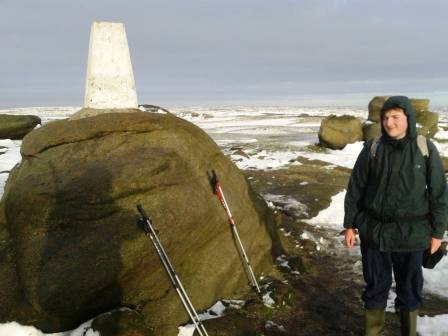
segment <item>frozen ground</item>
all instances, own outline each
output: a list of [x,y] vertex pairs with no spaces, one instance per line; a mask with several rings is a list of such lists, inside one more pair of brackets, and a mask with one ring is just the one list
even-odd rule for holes
[[[299,156],[328,162],[327,170],[337,165],[352,168],[359,152],[362,148],[362,143],[356,143],[348,146],[342,151],[326,150],[320,153],[314,153],[307,150],[307,146],[317,143],[317,134],[321,118],[330,114],[348,114],[363,118],[367,117],[366,109],[356,108],[312,107],[213,107],[209,108],[179,107],[169,109],[175,114],[194,123],[205,130],[221,148],[242,169],[282,169],[297,163],[294,159]],[[330,206],[322,211],[314,218],[307,220],[309,224],[325,227],[329,230],[341,230],[343,215],[343,200],[345,191],[333,196]],[[21,141],[0,140],[0,198],[3,193],[4,184],[12,167],[20,161],[20,149]],[[446,280],[448,276],[448,258],[446,258],[433,270],[425,270],[425,291],[448,298],[448,286]],[[54,108],[29,108],[0,110],[0,113],[17,114],[32,114],[40,116],[45,123],[64,118],[79,109],[75,107]],[[421,335],[443,335],[440,330],[448,330],[448,314],[432,317],[419,317],[419,331]],[[40,331],[13,323],[0,324],[0,336],[43,336]],[[88,323],[73,331],[50,335],[57,336],[96,336]],[[442,155],[448,156],[448,145],[440,142],[448,138],[448,132],[442,131],[437,134],[435,143]],[[298,211],[307,211],[303,206],[293,199],[284,198],[285,206]],[[441,124],[448,125],[448,108],[438,110],[441,117]],[[180,327],[179,336],[192,335],[191,326]],[[222,307],[211,307],[211,310],[220,310],[218,315],[223,313]],[[268,203],[274,195],[264,195]]]

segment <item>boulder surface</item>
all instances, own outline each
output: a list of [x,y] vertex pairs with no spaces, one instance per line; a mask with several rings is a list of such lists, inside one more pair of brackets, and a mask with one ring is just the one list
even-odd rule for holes
[[[46,332],[55,332],[72,328],[97,315],[122,306],[134,308],[157,335],[175,335],[179,324],[187,321],[188,317],[169,281],[150,240],[136,224],[139,216],[135,206],[141,203],[158,229],[161,241],[193,303],[198,311],[210,306],[220,298],[228,298],[248,290],[247,278],[223,209],[209,183],[208,174],[214,169],[218,174],[247,252],[257,275],[271,271],[272,257],[281,251],[274,229],[274,222],[266,203],[252,191],[239,169],[225,156],[207,134],[193,124],[169,114],[135,112],[101,114],[88,118],[55,121],[35,130],[24,139],[21,150],[22,162],[13,171],[8,179],[3,198],[6,218],[21,292],[34,311],[28,318],[17,316],[22,324],[32,324]],[[0,323],[11,316],[0,315]]]

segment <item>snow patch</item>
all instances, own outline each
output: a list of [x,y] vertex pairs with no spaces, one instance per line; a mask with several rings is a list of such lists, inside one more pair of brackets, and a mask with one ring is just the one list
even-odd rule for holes
[[22,142],[21,140],[0,140],[0,149],[1,147],[0,156],[0,199],[3,194],[6,181],[12,168],[21,161],[20,147]]
[[275,306],[275,302],[270,295],[272,292],[270,291],[268,292],[262,296],[262,299],[265,306],[269,308],[274,308]]
[[434,136],[435,139],[440,140],[448,140],[448,131],[444,130],[442,130],[442,129],[438,131]]
[[276,258],[275,263],[279,266],[284,267],[290,269],[292,269],[291,268],[285,255],[284,256],[283,254]]
[[71,331],[56,333],[46,334],[39,330],[33,327],[20,325],[20,324],[15,322],[11,322],[3,324],[0,324],[0,336],[101,336],[99,332],[93,330],[91,324],[93,319],[82,324],[77,328]]
[[[336,150],[326,149],[324,153],[320,153],[300,152],[299,155],[306,158],[311,159],[319,160],[333,164],[333,165],[345,167],[352,169],[356,161],[356,160],[364,145],[364,142],[357,142],[352,144],[348,144],[344,149],[340,150]],[[330,169],[335,167],[326,166],[330,168]]]
[[292,164],[298,165],[300,163],[294,160],[298,157],[299,152],[293,151],[273,151],[261,150],[261,151],[245,153],[250,157],[245,157],[240,155],[230,154],[230,157],[239,168],[245,170],[274,170],[284,168]]
[[448,156],[448,143],[443,143],[435,141],[432,142],[435,144],[435,145],[441,156]]
[[437,315],[432,317],[426,316],[418,317],[417,326],[417,332],[422,336],[448,336],[448,314],[441,315]]
[[[197,315],[202,322],[206,320],[217,318],[224,316],[225,310],[229,307],[236,309],[241,309],[244,305],[246,301],[240,300],[221,300],[217,302],[203,313]],[[194,324],[188,324],[183,326],[178,327],[179,332],[177,336],[193,336],[194,332],[195,332],[195,328]]]
[[275,328],[279,330],[281,332],[286,332],[286,330],[284,326],[283,325],[279,325],[272,321],[268,320],[267,322],[266,320],[265,327],[267,329],[271,329]]
[[[436,266],[433,270],[423,268],[424,282],[424,291],[441,296],[447,298],[448,296],[448,282],[445,280],[448,279],[448,257],[444,256],[440,262]],[[448,239],[448,234],[445,234],[444,240]]]
[[321,225],[328,228],[336,230],[340,230],[343,228],[344,212],[344,201],[346,193],[346,190],[344,190],[331,197],[331,202],[329,207],[325,209],[320,211],[316,217],[304,221],[307,223],[314,225]]
[[281,195],[269,194],[261,194],[271,208],[277,210],[281,210],[288,211],[293,213],[297,216],[304,216],[308,217],[308,209],[306,205],[289,196]]

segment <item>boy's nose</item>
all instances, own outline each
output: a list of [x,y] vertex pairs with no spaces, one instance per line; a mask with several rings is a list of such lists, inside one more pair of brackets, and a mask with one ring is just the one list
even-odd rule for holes
[[387,127],[391,127],[393,124],[393,120],[391,118],[387,118],[389,119],[386,119],[386,125]]

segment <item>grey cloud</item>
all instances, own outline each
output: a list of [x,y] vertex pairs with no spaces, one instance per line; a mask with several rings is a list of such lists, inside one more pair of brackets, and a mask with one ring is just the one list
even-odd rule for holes
[[26,92],[32,105],[34,91],[36,101],[49,105],[59,100],[64,104],[82,104],[90,25],[94,19],[125,22],[139,95],[144,100],[173,99],[179,97],[231,101],[235,96],[250,99],[308,94],[375,92],[391,90],[438,91],[445,89],[448,76],[448,44],[444,43],[448,30],[444,14],[448,12],[448,2],[442,1],[384,0],[372,1],[349,0],[270,1],[266,0],[192,1],[175,0],[157,1],[69,1],[43,0],[37,1],[0,1],[0,39],[4,52],[0,53],[0,106],[21,105],[20,92]]

